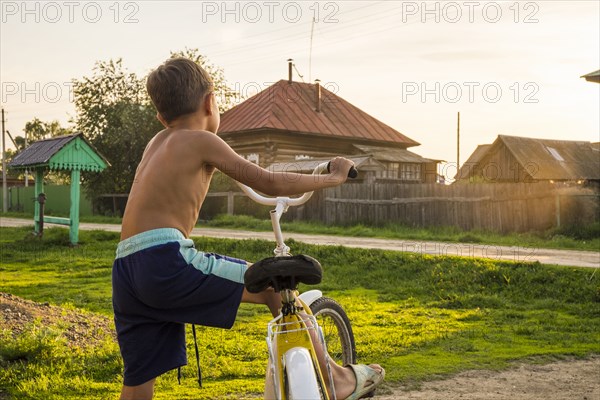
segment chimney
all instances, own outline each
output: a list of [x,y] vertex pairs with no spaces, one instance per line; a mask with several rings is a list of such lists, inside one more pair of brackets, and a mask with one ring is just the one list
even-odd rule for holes
[[321,112],[321,88],[320,81],[321,80],[317,79],[315,81],[315,98],[316,108],[316,112]]
[[293,59],[288,59],[288,83],[291,84],[292,82],[292,75]]

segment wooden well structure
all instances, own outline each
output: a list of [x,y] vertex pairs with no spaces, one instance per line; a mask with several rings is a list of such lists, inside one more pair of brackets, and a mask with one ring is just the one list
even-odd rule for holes
[[[80,188],[81,171],[101,172],[111,164],[89,143],[81,133],[76,134],[59,136],[34,142],[14,158],[9,165],[10,169],[27,170],[35,175],[35,210],[34,215],[35,233],[41,234],[44,222],[70,226],[70,241],[72,245],[78,244]],[[54,217],[43,215],[43,203],[45,199],[43,177],[49,171],[70,171],[71,175],[70,198],[70,213],[69,218]]]

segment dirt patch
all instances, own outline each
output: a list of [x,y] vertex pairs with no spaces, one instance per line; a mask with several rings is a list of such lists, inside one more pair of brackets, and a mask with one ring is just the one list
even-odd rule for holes
[[556,362],[544,365],[522,364],[505,371],[466,371],[448,379],[426,383],[418,390],[411,390],[407,391],[402,388],[396,388],[393,392],[388,389],[388,394],[381,393],[377,396],[378,400],[516,400],[600,400],[600,356],[596,356],[586,360],[573,360]]
[[44,303],[38,303],[9,294],[0,292],[0,329],[10,330],[15,338],[26,329],[29,329],[34,321],[38,320],[42,326],[51,327],[59,327],[62,336],[66,339],[69,346],[74,347],[81,347],[94,346],[106,340],[107,336],[111,336],[116,340],[114,325],[112,319],[79,310],[66,309]]

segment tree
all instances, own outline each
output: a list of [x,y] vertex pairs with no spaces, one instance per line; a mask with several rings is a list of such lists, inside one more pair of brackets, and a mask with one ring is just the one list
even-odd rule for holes
[[37,118],[34,118],[33,120],[26,123],[25,126],[24,131],[28,139],[28,143],[32,143],[36,141],[45,139],[57,136],[64,135],[72,133],[71,129],[67,128],[63,128],[57,120],[49,122],[44,122]]
[[26,141],[24,137],[22,136],[17,136],[14,138],[16,147],[16,151],[20,151],[24,149],[26,146]]
[[122,59],[96,63],[91,77],[85,77],[80,80],[74,80],[74,100],[77,114],[75,120],[76,126],[96,148],[102,154],[110,161],[111,167],[99,174],[89,173],[82,174],[84,189],[95,199],[102,194],[128,193],[132,184],[137,166],[147,143],[162,127],[155,116],[156,112],[146,93],[144,81],[123,67]]

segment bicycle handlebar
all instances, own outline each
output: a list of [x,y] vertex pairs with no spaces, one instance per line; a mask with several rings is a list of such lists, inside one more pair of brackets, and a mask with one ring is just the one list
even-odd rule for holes
[[[281,197],[267,197],[259,194],[251,188],[239,182],[236,182],[238,185],[246,195],[256,202],[263,205],[275,206],[283,199],[285,199],[288,206],[298,206],[307,202],[312,196],[314,192],[308,192],[297,198]],[[331,162],[325,162],[316,166],[311,175],[317,175],[326,170],[329,172]],[[358,174],[357,170],[353,165],[348,174],[348,178],[355,178]]]

